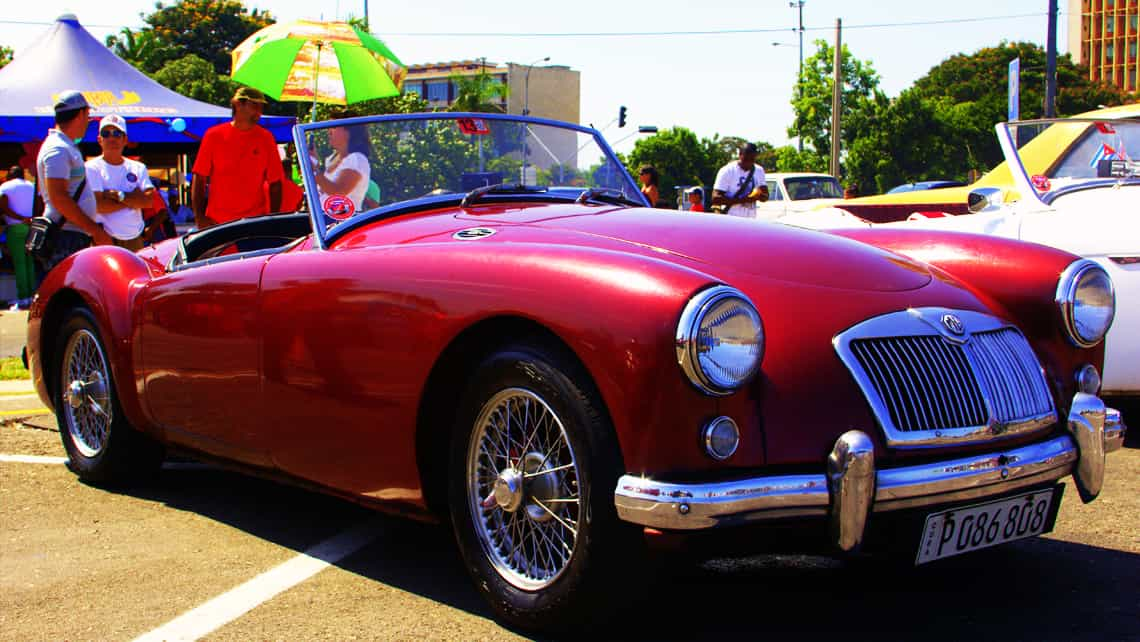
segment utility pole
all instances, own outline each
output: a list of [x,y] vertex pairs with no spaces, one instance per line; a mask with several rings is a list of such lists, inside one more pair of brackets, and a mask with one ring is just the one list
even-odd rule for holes
[[842,101],[841,97],[843,85],[841,29],[841,18],[836,19],[836,33],[835,40],[832,107],[831,148],[830,172],[832,176],[839,178],[839,163],[841,120],[840,114]]
[[366,30],[370,31],[369,15],[368,8],[368,0],[364,0],[363,4],[364,4],[363,10],[364,23]]
[[1046,92],[1044,110],[1044,117],[1049,118],[1055,117],[1055,100],[1057,87],[1056,70],[1056,62],[1057,46],[1056,39],[1058,4],[1057,0],[1049,0],[1048,17],[1046,82]]
[[[804,33],[803,18],[803,7],[806,0],[796,0],[788,3],[791,8],[798,8],[798,15],[799,63],[797,79],[797,98],[802,100],[803,94],[802,82],[803,64],[803,37]],[[802,133],[801,128],[797,125],[798,152],[802,152],[803,148]]]

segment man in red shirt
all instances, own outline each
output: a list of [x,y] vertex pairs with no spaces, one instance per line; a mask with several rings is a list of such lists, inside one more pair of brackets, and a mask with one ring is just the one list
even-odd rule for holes
[[263,183],[269,183],[269,212],[278,212],[281,202],[281,184],[283,173],[274,139],[267,130],[258,125],[266,100],[263,93],[250,87],[239,87],[231,102],[233,116],[231,122],[211,127],[203,137],[197,158],[193,167],[192,202],[196,225],[200,229],[241,218],[266,214],[266,204],[261,188]]

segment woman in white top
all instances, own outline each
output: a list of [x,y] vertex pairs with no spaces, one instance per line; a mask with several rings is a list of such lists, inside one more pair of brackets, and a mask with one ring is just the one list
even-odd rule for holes
[[335,127],[329,130],[329,141],[334,151],[326,158],[324,173],[316,173],[316,184],[318,188],[319,201],[328,214],[336,218],[347,218],[351,213],[329,211],[335,202],[325,205],[329,198],[336,195],[347,197],[352,202],[353,213],[361,210],[370,179],[370,170],[369,159],[371,151],[366,128],[361,126]]

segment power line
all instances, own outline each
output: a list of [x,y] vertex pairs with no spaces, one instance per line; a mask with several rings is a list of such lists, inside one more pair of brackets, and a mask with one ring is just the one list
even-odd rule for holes
[[[380,32],[385,36],[422,37],[449,37],[542,38],[631,37],[738,35],[781,33],[789,31],[790,27],[759,27],[757,28],[634,32],[630,31],[614,32],[533,32],[529,33],[503,32]],[[976,23],[1040,17],[1046,17],[1047,13],[1037,12],[1012,15],[886,23],[876,23],[845,25],[845,30],[860,29],[875,29]],[[0,19],[0,24],[45,26],[54,24],[54,21],[21,21]],[[83,24],[87,27],[117,29],[128,25],[115,25]],[[830,31],[833,27],[805,27],[804,31]]]
[[[640,37],[673,36],[734,35],[747,34],[781,33],[797,29],[786,27],[761,27],[761,28],[634,32],[538,32],[528,33],[506,32],[382,32],[386,36],[429,37],[511,37],[520,38],[543,37]],[[986,22],[1037,17],[1045,17],[1047,13],[1033,13],[997,16],[889,23],[877,23],[845,26],[845,29],[871,29]],[[805,27],[804,31],[831,31],[833,27]]]

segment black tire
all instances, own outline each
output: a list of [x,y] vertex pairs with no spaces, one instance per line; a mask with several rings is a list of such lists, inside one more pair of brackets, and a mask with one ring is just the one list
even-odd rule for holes
[[105,344],[90,310],[77,308],[70,312],[58,335],[55,348],[57,381],[53,393],[56,415],[62,442],[68,457],[68,467],[84,482],[102,485],[112,485],[136,480],[153,474],[163,462],[163,449],[156,441],[134,429],[128,422],[120,406]]
[[[453,432],[449,471],[449,501],[453,527],[464,561],[478,589],[501,620],[526,631],[565,631],[605,621],[608,610],[630,600],[609,599],[619,587],[635,585],[644,558],[639,530],[618,520],[612,495],[621,471],[621,458],[614,431],[593,386],[572,360],[537,345],[519,344],[496,352],[478,366],[462,399]],[[505,457],[493,435],[502,435],[502,412],[514,412],[516,431],[535,422],[530,446],[522,447],[510,436]],[[516,472],[529,474],[516,494],[506,477]],[[515,465],[500,465],[498,476],[487,471],[489,461],[511,459]]]

